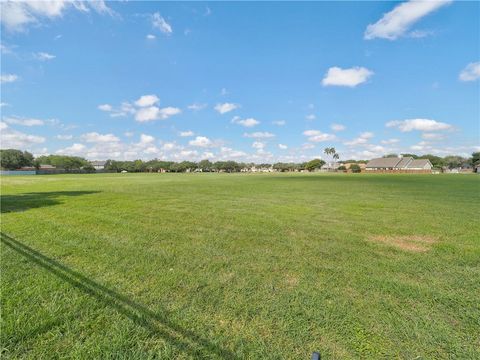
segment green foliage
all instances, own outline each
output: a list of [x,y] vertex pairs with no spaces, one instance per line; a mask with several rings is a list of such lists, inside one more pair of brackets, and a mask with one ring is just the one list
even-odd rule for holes
[[326,162],[320,159],[313,159],[305,164],[305,169],[309,171],[313,171],[316,169],[320,169],[325,163]]
[[350,167],[351,172],[354,173],[360,173],[361,171],[361,167],[357,164],[352,164]]
[[472,166],[474,166],[480,164],[480,152],[475,152],[473,153],[472,154],[471,162]]
[[346,166],[342,165],[338,167],[337,170],[342,171],[346,171],[347,170]]
[[33,166],[34,164],[34,159],[32,154],[28,152],[14,149],[7,149],[3,150],[0,150],[0,166],[5,169],[10,170],[14,170],[18,169],[22,167]]
[[48,164],[54,166],[59,169],[72,170],[77,170],[81,169],[85,166],[89,165],[89,162],[83,158],[79,157],[62,155],[50,155],[46,156],[41,156],[36,159],[41,164]]
[[96,171],[95,167],[93,165],[89,164],[85,165],[84,165],[82,169],[86,171],[88,173],[95,173]]

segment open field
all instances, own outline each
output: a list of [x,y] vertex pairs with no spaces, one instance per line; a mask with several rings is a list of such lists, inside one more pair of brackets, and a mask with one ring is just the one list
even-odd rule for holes
[[480,177],[473,175],[447,175],[189,174],[106,174],[15,177],[2,177],[1,299],[2,303],[1,337],[4,358],[47,358],[184,359],[213,358],[238,359],[308,359],[312,351],[319,350],[325,358],[480,358]]

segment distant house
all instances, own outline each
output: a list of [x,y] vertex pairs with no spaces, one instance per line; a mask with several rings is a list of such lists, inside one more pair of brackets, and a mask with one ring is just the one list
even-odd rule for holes
[[341,164],[334,162],[328,162],[321,166],[320,171],[335,171],[343,164]]
[[103,170],[105,169],[106,161],[91,161],[90,163],[95,169],[96,170]]
[[367,171],[390,172],[396,172],[394,171],[403,172],[429,172],[432,170],[433,166],[428,159],[414,159],[411,157],[390,157],[386,158],[378,158],[370,160],[367,164],[365,168]]

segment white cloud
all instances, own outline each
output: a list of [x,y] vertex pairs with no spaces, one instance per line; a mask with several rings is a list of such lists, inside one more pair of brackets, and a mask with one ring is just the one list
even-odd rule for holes
[[57,56],[44,52],[39,52],[35,54],[34,53],[34,57],[38,60],[42,61],[46,61],[54,59]]
[[152,34],[148,34],[147,36],[146,34],[146,39],[151,40],[157,39],[156,38],[156,36]]
[[335,124],[331,124],[330,128],[334,131],[336,132],[345,130],[347,128],[344,125],[340,124],[339,124],[333,123]]
[[381,143],[385,145],[391,145],[399,142],[399,139],[393,138],[392,139],[382,140]]
[[244,133],[244,137],[253,138],[271,138],[275,136],[275,135],[269,132],[255,132],[251,133]]
[[138,145],[143,146],[149,145],[153,143],[155,140],[155,138],[153,136],[145,134],[141,134],[140,139],[140,143],[139,141]]
[[194,132],[192,131],[182,131],[181,133],[180,131],[180,136],[183,137],[189,137],[194,136]]
[[0,140],[2,148],[28,149],[33,145],[39,144],[45,142],[46,139],[44,137],[22,133],[22,132],[12,129],[4,122],[0,122]]
[[156,95],[144,95],[139,98],[139,99],[135,101],[135,105],[136,105],[139,107],[146,107],[156,105],[154,104],[158,103],[159,99]]
[[86,146],[82,144],[78,143],[74,143],[74,144],[68,147],[61,149],[60,149],[55,153],[60,154],[74,156],[81,156],[83,152],[86,148]]
[[187,106],[188,109],[194,111],[198,111],[203,109],[207,107],[207,104],[205,103],[195,103]]
[[480,62],[475,62],[467,65],[461,72],[458,78],[462,81],[474,81],[480,78]]
[[398,128],[402,132],[409,132],[414,130],[421,131],[434,131],[447,130],[452,129],[452,126],[446,123],[438,122],[434,120],[428,119],[409,119],[401,121],[391,121],[386,123],[386,127],[394,127]]
[[233,148],[225,147],[221,147],[219,153],[220,159],[235,159],[243,157],[247,155],[245,152],[232,149]]
[[181,113],[181,109],[174,107],[170,107],[160,108],[152,105],[157,103],[159,100],[157,96],[153,95],[144,95],[138,99],[135,104],[141,108],[136,109],[130,108],[124,102],[124,106],[126,107],[125,111],[120,112],[121,114],[125,114],[129,111],[135,114],[135,120],[139,122],[146,122],[158,120],[163,120],[168,118],[174,115]]
[[119,138],[112,134],[100,134],[96,132],[91,132],[82,135],[81,138],[85,141],[89,143],[101,143],[116,142],[120,140]]
[[422,139],[429,140],[441,140],[445,138],[445,134],[435,133],[424,133],[421,135]]
[[356,67],[345,69],[338,67],[330,67],[322,81],[323,86],[339,86],[354,87],[367,81],[374,73],[366,68],[364,67]]
[[217,104],[214,108],[215,110],[221,114],[223,114],[234,110],[238,108],[239,106],[239,105],[232,103],[224,103],[222,104]]
[[128,131],[127,131],[123,134],[127,137],[132,137],[134,134],[134,132]]
[[307,120],[314,120],[316,119],[316,115],[314,114],[310,114],[305,117]]
[[40,25],[43,19],[52,20],[61,17],[67,9],[74,9],[83,12],[89,12],[92,8],[96,13],[114,15],[115,13],[107,6],[103,0],[92,1],[60,0],[55,1],[4,1],[0,2],[0,20],[5,29],[11,32],[25,31],[29,25]]
[[9,83],[14,82],[18,80],[18,76],[15,74],[1,74],[0,77],[0,83]]
[[41,126],[45,124],[45,121],[40,119],[28,118],[8,117],[10,118],[5,118],[4,120],[6,123],[18,125],[31,127],[32,126]]
[[345,142],[344,144],[348,146],[353,146],[367,144],[370,138],[371,139],[374,135],[374,134],[370,132],[362,132],[359,136],[359,137],[353,140]]
[[74,137],[71,135],[57,135],[56,138],[60,140],[70,140]]
[[214,144],[212,142],[209,138],[202,136],[198,136],[193,140],[189,141],[189,145],[193,146],[202,147],[210,147]]
[[169,34],[171,34],[173,30],[172,29],[171,25],[160,15],[161,14],[157,12],[152,15],[152,26],[159,29],[162,33]]
[[111,105],[109,104],[102,104],[98,106],[98,109],[102,111],[109,112],[111,112],[113,109]]
[[303,136],[304,135],[308,137],[308,141],[313,142],[321,142],[334,140],[336,138],[335,135],[326,133],[322,133],[321,131],[317,130],[307,130],[303,132]]
[[0,107],[2,107],[9,106],[9,104],[5,102],[0,102]]
[[284,144],[278,144],[279,149],[284,150],[288,149],[288,146]]
[[452,0],[420,1],[415,1],[411,0],[398,5],[391,11],[383,15],[381,19],[374,24],[368,25],[364,35],[365,39],[383,38],[390,40],[394,40],[403,35],[409,30],[409,28],[423,17],[445,5],[449,4]]
[[258,141],[255,141],[254,143],[253,141],[252,148],[258,149],[256,150],[261,150],[265,148],[266,147],[266,143]]
[[284,120],[279,120],[275,121],[272,121],[272,124],[278,126],[282,126],[286,125],[286,121]]
[[232,119],[232,123],[238,124],[245,127],[253,127],[259,124],[261,122],[253,118],[241,119],[241,118],[237,116]]

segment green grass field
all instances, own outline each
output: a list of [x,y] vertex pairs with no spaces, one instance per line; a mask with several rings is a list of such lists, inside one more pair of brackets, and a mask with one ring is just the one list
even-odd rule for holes
[[1,330],[2,358],[150,359],[188,359],[211,358],[236,359],[309,359],[313,350],[321,351],[323,359],[378,358],[433,359],[448,358],[469,359],[480,358],[480,176],[466,175],[185,174],[108,174],[13,177],[2,177],[1,295],[2,309]]

